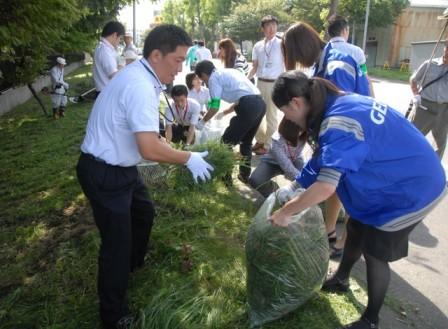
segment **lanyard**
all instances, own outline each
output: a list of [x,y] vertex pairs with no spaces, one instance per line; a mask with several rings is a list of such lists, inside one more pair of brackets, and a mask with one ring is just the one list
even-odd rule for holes
[[[272,50],[274,46],[274,41],[276,37],[275,35],[271,40],[267,42],[265,39],[264,46],[264,51],[267,59],[268,61],[272,52]],[[269,52],[267,51],[267,47],[266,47],[268,42],[270,43]]]
[[140,59],[140,62],[143,66],[150,74],[150,75],[154,77],[155,79],[159,84],[159,88],[161,89],[173,118],[173,120],[168,119],[163,113],[159,111],[160,115],[162,115],[165,119],[166,120],[171,123],[174,123],[175,115],[174,117],[174,112],[169,101],[165,92],[158,78],[154,72],[147,67],[144,63],[142,59]]
[[[188,100],[187,100],[184,113],[183,117],[181,121],[185,124],[185,119],[189,109],[188,105]],[[175,105],[176,111],[178,115],[179,119],[181,119],[181,110],[176,106],[178,105]]]

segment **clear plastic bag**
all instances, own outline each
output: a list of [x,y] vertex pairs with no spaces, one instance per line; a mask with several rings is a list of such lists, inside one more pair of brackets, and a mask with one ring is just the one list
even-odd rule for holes
[[194,145],[199,145],[204,144],[207,142],[220,140],[226,128],[225,126],[225,122],[221,120],[212,119],[209,123],[206,124],[202,130],[196,130],[195,132],[195,136],[196,136]]
[[247,288],[249,308],[249,316],[251,328],[257,327],[269,322],[280,318],[304,304],[316,292],[320,289],[327,273],[329,261],[329,247],[321,209],[316,205],[294,216],[291,224],[287,228],[273,226],[269,220],[274,209],[279,206],[274,192],[266,200],[259,210],[250,226],[246,242],[247,274]]

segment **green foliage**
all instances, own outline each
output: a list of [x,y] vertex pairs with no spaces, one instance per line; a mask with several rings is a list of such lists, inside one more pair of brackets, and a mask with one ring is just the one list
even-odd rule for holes
[[104,23],[114,18],[122,6],[130,2],[130,0],[62,0],[34,1],[19,0],[15,1],[2,1],[0,7],[0,15],[2,19],[0,26],[0,69],[2,73],[2,79],[11,85],[17,85],[30,83],[47,68],[47,56],[56,53],[64,53],[72,51],[90,51]]
[[213,180],[223,180],[226,176],[231,174],[234,166],[238,164],[236,156],[230,147],[217,141],[212,141],[204,144],[193,146],[191,151],[198,152],[208,151],[209,153],[205,160],[213,166],[212,179],[204,183],[197,184],[193,181],[192,176],[188,169],[184,166],[172,166],[168,172],[167,182],[170,188],[180,191],[196,190],[201,189],[199,190],[209,189],[213,184]]
[[[309,23],[318,31],[324,31],[331,3],[331,0],[286,0],[287,6],[290,12],[295,18]],[[383,27],[390,26],[400,14],[402,10],[406,8],[409,4],[409,0],[372,0],[371,4],[369,22],[369,28]],[[356,22],[362,29],[364,23],[367,0],[339,0],[337,10],[337,14],[345,16],[352,22]]]
[[293,22],[293,18],[285,12],[285,1],[281,0],[263,0],[259,1],[255,0],[249,0],[248,2],[244,2],[236,5],[232,8],[232,13],[224,18],[222,26],[223,33],[237,42],[241,42],[245,40],[255,41],[259,39],[262,35],[260,27],[261,18],[267,15],[273,15],[277,17],[279,21],[279,31],[286,29],[289,24]]
[[[394,23],[396,19],[400,14],[409,4],[409,0],[372,0],[371,3],[369,18],[369,30],[378,27],[386,27]],[[364,24],[367,0],[340,0],[340,4],[338,10],[339,13],[348,17],[352,22],[354,21],[358,24]]]
[[162,12],[162,16],[164,23],[176,24],[187,30],[193,38],[205,39],[209,47],[212,47],[212,42],[219,38],[220,24],[224,15],[227,15],[233,3],[238,1],[226,0],[193,0],[189,1],[185,0],[166,0]]

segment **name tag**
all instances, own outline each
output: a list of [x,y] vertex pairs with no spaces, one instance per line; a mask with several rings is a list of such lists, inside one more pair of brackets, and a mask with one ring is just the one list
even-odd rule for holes
[[266,70],[267,69],[272,68],[273,64],[272,62],[266,62],[265,65]]

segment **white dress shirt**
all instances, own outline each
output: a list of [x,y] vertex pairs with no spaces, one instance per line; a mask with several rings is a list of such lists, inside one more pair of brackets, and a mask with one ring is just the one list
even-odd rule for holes
[[201,108],[200,104],[194,99],[188,98],[185,108],[178,108],[174,102],[175,101],[170,101],[172,112],[169,107],[165,108],[166,125],[172,125],[174,120],[178,124],[184,126],[197,125],[200,116]]
[[264,39],[256,43],[253,49],[252,56],[253,61],[258,61],[258,65],[256,74],[258,78],[273,80],[277,79],[279,75],[285,71],[285,67],[281,44],[282,43],[281,39],[275,36],[275,37],[268,41]]
[[208,48],[204,47],[198,47],[195,54],[197,59],[197,62],[199,62],[203,60],[207,60],[211,61],[212,60],[212,56],[211,52]]
[[[81,147],[82,152],[91,154],[103,160],[108,164],[126,167],[135,165],[141,161],[141,156],[138,149],[135,133],[140,132],[159,132],[159,97],[163,86],[146,60],[142,59],[129,64],[118,73],[101,92],[95,102],[87,124],[86,134]],[[149,69],[153,74],[149,74]]]
[[189,90],[188,94],[188,98],[191,98],[195,100],[200,104],[201,108],[201,110],[207,110],[208,103],[210,100],[210,96],[209,89],[205,87],[201,86],[199,91],[196,91],[194,88]]
[[102,37],[95,50],[94,56],[93,71],[93,76],[95,84],[96,91],[102,91],[109,82],[113,74],[118,71],[118,54],[115,48],[104,38]]
[[218,98],[230,103],[236,103],[241,97],[251,95],[259,95],[260,92],[256,86],[245,76],[239,71],[232,68],[228,69],[222,69],[213,71],[209,79],[208,84],[211,98]]

